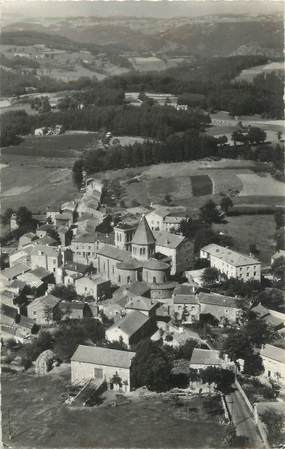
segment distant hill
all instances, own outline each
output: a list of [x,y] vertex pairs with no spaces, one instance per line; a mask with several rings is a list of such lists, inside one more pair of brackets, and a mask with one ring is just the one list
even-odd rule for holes
[[38,44],[43,44],[54,48],[63,49],[75,49],[79,46],[77,43],[70,40],[63,36],[57,35],[53,33],[49,34],[50,33],[41,32],[33,30],[16,31],[6,31],[4,30],[1,35],[1,45],[19,45],[28,46]]

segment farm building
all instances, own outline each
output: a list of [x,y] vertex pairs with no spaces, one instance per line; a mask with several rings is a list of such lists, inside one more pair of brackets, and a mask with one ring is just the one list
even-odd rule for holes
[[251,256],[245,255],[227,248],[214,244],[210,244],[200,249],[200,258],[209,260],[211,267],[215,267],[229,278],[231,277],[245,281],[254,280],[260,281],[261,277],[261,262]]
[[123,318],[108,329],[106,331],[106,339],[109,341],[119,341],[121,338],[128,348],[133,344],[136,344],[140,340],[151,335],[154,331],[154,325],[153,321],[149,319],[146,315],[138,311],[135,310],[130,312]]
[[104,381],[107,383],[108,388],[113,389],[119,382],[119,386],[124,392],[129,392],[131,388],[131,383],[130,370],[132,359],[136,356],[134,352],[123,351],[99,347],[79,345],[71,359],[71,383],[76,384],[82,384],[91,379],[100,384]]

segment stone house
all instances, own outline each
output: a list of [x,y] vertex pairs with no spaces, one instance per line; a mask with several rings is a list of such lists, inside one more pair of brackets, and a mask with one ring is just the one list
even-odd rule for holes
[[48,295],[42,296],[35,299],[29,304],[27,306],[27,313],[28,317],[34,320],[37,324],[41,325],[50,324],[55,321],[56,313],[56,307],[61,300],[53,295],[49,294]]
[[211,267],[215,267],[229,278],[239,279],[245,282],[252,280],[260,281],[261,277],[261,262],[252,257],[215,244],[208,244],[200,250],[200,258],[209,260]]
[[3,285],[8,285],[12,280],[16,279],[21,275],[31,270],[30,269],[27,265],[20,263],[18,263],[14,265],[1,271],[0,276],[0,286]]
[[89,265],[92,263],[95,266],[97,263],[97,254],[98,250],[102,248],[106,244],[112,244],[114,240],[113,234],[104,234],[96,232],[94,233],[83,233],[79,235],[72,239],[70,247],[73,254],[73,262]]
[[285,349],[280,348],[269,344],[267,344],[261,349],[260,354],[263,362],[264,370],[263,377],[274,380],[281,384],[285,387]]
[[175,230],[175,231],[179,230],[180,223],[187,218],[185,212],[184,208],[177,208],[162,206],[160,206],[146,214],[146,219],[152,231],[168,231]]
[[41,267],[54,274],[62,264],[63,259],[61,251],[59,248],[55,247],[41,245],[37,245],[31,252],[31,266],[32,270],[36,268]]
[[175,234],[168,232],[164,231],[154,232],[154,236],[156,240],[156,244],[155,248],[157,253],[160,253],[170,258],[171,260],[171,273],[172,275],[180,273],[190,269],[193,263],[194,257],[194,247],[192,242],[184,236]]
[[190,362],[189,366],[191,369],[200,370],[206,369],[208,366],[226,369],[233,365],[232,363],[228,361],[227,357],[223,358],[220,355],[220,351],[217,350],[207,349],[194,348]]
[[[130,371],[132,360],[135,356],[135,352],[123,351],[93,346],[89,346],[79,345],[75,352],[71,358],[71,384],[80,384],[82,385],[89,380],[93,380],[95,383],[100,384],[105,381],[109,389],[120,389],[125,392],[129,392],[131,389],[131,378]],[[114,384],[115,379],[119,380],[120,384]]]
[[80,320],[86,318],[90,318],[93,316],[89,306],[88,303],[86,303],[79,301],[61,301],[57,306],[61,320],[68,319],[75,319]]
[[92,296],[96,300],[100,300],[108,298],[111,296],[111,284],[110,280],[105,279],[97,275],[92,276],[85,276],[75,280],[75,289],[77,294],[81,296]]
[[35,241],[34,243],[26,245],[20,249],[18,249],[10,254],[9,255],[9,266],[12,267],[18,264],[23,264],[28,266],[29,268],[31,265],[31,254],[33,250],[35,247]]
[[114,227],[115,242],[115,246],[122,250],[129,251],[131,252],[132,246],[132,240],[136,230],[137,226],[137,222],[135,223],[125,223],[123,222]]
[[136,311],[131,311],[123,318],[108,329],[107,328],[105,336],[108,341],[117,341],[122,340],[129,349],[131,345],[137,344],[141,339],[152,335],[155,329],[155,323],[151,320],[144,314],[140,312]]
[[242,313],[243,300],[236,298],[218,294],[212,292],[208,293],[200,292],[198,296],[201,307],[200,312],[202,314],[210,314],[220,321],[227,320],[231,323],[239,323]]
[[130,298],[126,304],[125,305],[125,310],[128,314],[131,311],[136,310],[150,318],[155,318],[156,314],[156,310],[159,306],[159,302],[152,299],[140,296],[135,296],[131,298]]
[[176,318],[184,324],[191,324],[199,321],[200,315],[200,307],[198,298],[193,294],[187,294],[175,293],[175,289],[174,291],[172,299],[173,300],[172,313]]
[[32,232],[31,232],[21,235],[18,241],[18,249],[20,249],[25,246],[32,243],[34,241],[38,238],[36,234]]

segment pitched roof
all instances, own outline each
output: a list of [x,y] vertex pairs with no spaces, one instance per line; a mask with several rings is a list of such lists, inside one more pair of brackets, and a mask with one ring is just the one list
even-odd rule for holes
[[124,332],[130,337],[138,331],[149,319],[147,316],[142,313],[138,311],[134,310],[126,315],[126,317],[116,323],[107,330],[107,334],[109,332],[108,331],[114,328],[118,328]]
[[135,352],[124,351],[112,349],[93,346],[89,346],[79,345],[71,358],[71,361],[84,362],[99,365],[116,367],[121,368],[130,368],[132,359],[135,355]]
[[57,257],[58,253],[58,248],[53,246],[37,245],[38,246],[34,247],[31,253],[31,255],[41,255],[42,252],[44,256],[50,257]]
[[191,359],[190,364],[190,368],[192,364],[207,365],[205,366],[214,365],[220,365],[222,364],[222,360],[219,355],[219,351],[215,350],[211,350],[196,348],[194,348]]
[[199,296],[199,300],[201,304],[213,305],[223,307],[232,308],[236,308],[238,309],[242,307],[243,301],[240,299],[232,297],[214,293],[208,293],[200,292],[198,296]]
[[189,295],[193,294],[193,285],[187,284],[181,284],[176,287],[175,288],[173,292],[174,295],[179,295],[177,294],[184,295]]
[[14,267],[7,268],[1,271],[2,276],[3,276],[8,279],[13,279],[13,278],[18,276],[21,274],[26,272],[30,270],[31,269],[27,266],[23,264],[20,263],[13,266]]
[[132,240],[132,244],[145,245],[155,244],[155,239],[153,234],[144,215],[143,214],[136,230]]
[[154,235],[156,240],[156,245],[159,246],[170,248],[174,249],[178,247],[186,238],[183,236],[175,234],[165,231],[154,231]]
[[32,274],[42,280],[43,279],[46,277],[50,276],[51,273],[42,267],[38,267],[31,271]]
[[193,294],[186,295],[180,294],[176,294],[173,299],[173,303],[176,304],[194,304],[198,305],[199,303],[198,298]]
[[120,261],[121,262],[129,261],[131,259],[131,255],[128,251],[122,250],[114,246],[107,244],[105,244],[102,248],[97,251],[97,254]]
[[130,309],[139,310],[149,311],[156,307],[158,303],[158,302],[146,297],[137,296],[130,299],[128,298],[129,300],[125,306],[126,309]]
[[281,329],[280,328],[284,327],[284,320],[277,318],[277,317],[270,314],[269,314],[262,318],[262,319],[269,325],[277,329],[277,328]]
[[269,344],[266,344],[262,349],[261,348],[260,355],[271,359],[275,361],[277,361],[285,365],[285,349],[280,348]]
[[67,271],[71,271],[77,273],[85,274],[85,273],[88,268],[88,266],[83,264],[72,262],[68,262],[70,263],[65,263],[64,268]]
[[83,310],[86,305],[87,304],[80,301],[61,301],[59,304],[59,308],[64,311],[73,310]]
[[19,313],[18,314],[18,309],[14,307],[9,306],[5,304],[1,304],[1,317],[4,316],[11,318],[14,320],[17,316]]
[[201,251],[207,252],[211,255],[217,257],[222,260],[231,265],[238,266],[260,264],[260,261],[252,257],[238,252],[215,244],[209,244],[202,248],[201,247]]
[[266,308],[260,303],[251,309],[252,313],[253,312],[259,317],[264,317],[269,314],[269,310]]
[[108,282],[110,281],[107,279],[105,279],[99,275],[95,275],[91,277],[87,276],[81,277],[77,279],[76,280],[76,284],[90,284],[97,285]]
[[148,259],[143,265],[143,268],[150,270],[162,271],[167,270],[170,268],[169,264],[165,263],[153,258],[150,258],[152,259]]

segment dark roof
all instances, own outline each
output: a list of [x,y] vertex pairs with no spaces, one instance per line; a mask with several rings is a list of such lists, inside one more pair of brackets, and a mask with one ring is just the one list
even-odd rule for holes
[[122,330],[124,332],[130,337],[138,331],[141,327],[145,325],[146,322],[148,322],[149,318],[141,312],[134,310],[126,315],[123,319],[119,321],[112,326],[107,331],[113,328],[118,328]]
[[264,316],[269,315],[269,310],[266,308],[260,303],[259,304],[252,308],[251,311],[255,313],[258,317],[266,317]]
[[21,315],[20,318],[18,325],[19,327],[26,328],[31,330],[35,325],[35,324],[34,320],[28,317]]
[[33,306],[46,306],[55,307],[61,300],[53,295],[50,294],[35,298],[28,306],[28,307],[32,305]]
[[71,356],[71,361],[84,362],[99,365],[116,367],[121,368],[130,368],[132,359],[135,355],[135,352],[124,351],[106,348],[93,346],[87,346],[79,345],[72,357]]
[[144,215],[143,214],[136,230],[132,240],[132,244],[145,245],[155,244],[155,239],[153,234]]
[[78,263],[73,263],[69,262],[71,263],[67,263],[64,265],[64,269],[68,271],[72,271],[76,273],[86,274],[85,273],[88,268],[88,265],[86,265]]
[[12,267],[7,268],[2,271],[1,274],[8,279],[12,279],[28,271],[30,271],[30,268],[27,266],[23,264],[19,263],[20,264],[17,264]]
[[143,264],[143,268],[150,270],[162,271],[167,270],[170,268],[169,265],[163,262],[157,260],[157,259],[152,258],[148,260]]
[[15,319],[17,316],[19,314],[17,309],[13,307],[11,307],[5,304],[1,304],[1,315],[3,315],[10,318]]
[[156,240],[156,245],[158,246],[165,247],[173,249],[177,248],[182,242],[186,240],[186,237],[168,232],[166,231],[154,231],[154,235]]
[[64,311],[69,310],[83,310],[86,305],[86,304],[80,301],[61,301],[59,304],[59,308]]
[[16,279],[12,281],[9,286],[11,288],[17,288],[22,289],[24,288],[26,284],[22,281],[18,279]]
[[174,290],[173,294],[176,295],[192,295],[193,293],[193,285],[180,284],[182,285],[178,285]]
[[38,267],[31,271],[32,274],[42,280],[43,279],[51,275],[51,273],[42,267]]
[[266,357],[279,362],[285,365],[285,349],[281,348],[268,344],[267,344],[261,349],[260,354],[262,357]]
[[237,308],[241,308],[243,304],[243,300],[236,298],[228,296],[226,296],[214,293],[207,293],[201,292],[200,291],[199,296],[200,303],[205,304],[218,306],[222,307]]
[[220,358],[219,351],[215,350],[210,350],[204,349],[194,348],[191,359],[190,364],[190,368],[192,364],[205,365],[207,366],[212,365],[221,365],[222,363],[222,359]]
[[131,254],[128,252],[120,249],[114,246],[107,244],[105,244],[102,248],[97,251],[97,254],[123,262],[128,261],[131,259]]

